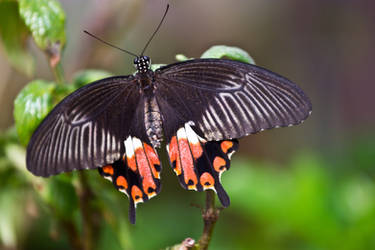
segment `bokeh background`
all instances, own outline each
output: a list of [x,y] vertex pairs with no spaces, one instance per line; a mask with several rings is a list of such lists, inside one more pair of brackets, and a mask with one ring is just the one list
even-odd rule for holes
[[[313,104],[313,113],[302,125],[267,131],[241,139],[239,152],[233,157],[231,169],[223,175],[222,181],[231,198],[231,206],[223,210],[214,231],[211,249],[375,249],[375,97],[374,73],[375,57],[375,2],[370,0],[317,0],[311,1],[289,0],[280,1],[260,0],[205,0],[170,1],[171,7],[165,23],[146,51],[154,63],[173,63],[178,52],[190,57],[198,57],[211,46],[220,44],[240,47],[250,53],[257,63],[294,81],[308,94]],[[48,189],[49,196],[56,196],[52,205],[36,192],[44,188],[45,182],[24,171],[24,148],[18,144],[13,127],[13,102],[20,90],[33,79],[55,80],[46,58],[30,37],[27,46],[35,60],[35,72],[28,76],[11,66],[2,45],[0,49],[0,249],[72,249],[72,237],[80,235],[83,227],[80,222],[82,208],[79,193],[65,199],[60,193],[75,193],[76,187],[83,186],[78,175],[58,177],[60,184]],[[203,228],[200,210],[190,204],[204,204],[204,194],[183,190],[168,165],[164,164],[162,193],[145,204],[141,204],[137,210],[137,225],[130,225],[127,220],[128,201],[126,197],[114,189],[93,170],[85,174],[97,217],[94,249],[162,249],[180,242],[187,237],[198,239]],[[62,63],[66,80],[71,81],[77,71],[88,69],[102,69],[117,75],[130,74],[134,71],[131,57],[93,40],[81,31],[86,29],[121,47],[136,53],[140,51],[158,23],[166,6],[167,1],[113,0],[93,0],[87,1],[65,0],[60,2],[66,14],[67,43],[63,54]]]

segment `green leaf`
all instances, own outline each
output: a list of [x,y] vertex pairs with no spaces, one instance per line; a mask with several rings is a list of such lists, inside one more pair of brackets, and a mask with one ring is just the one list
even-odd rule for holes
[[15,100],[14,115],[15,122],[19,138],[22,144],[26,145],[30,139],[31,135],[41,121],[48,113],[52,109],[53,105],[53,101],[52,94],[56,86],[55,84],[41,80],[35,80],[28,84],[18,95]]
[[57,103],[59,102],[68,94],[73,90],[71,85],[57,85],[51,82],[47,82],[42,80],[34,80],[25,87],[21,91],[16,98],[14,104],[14,115],[15,123],[20,141],[23,145],[27,144],[32,134],[39,124]]
[[201,58],[221,58],[225,57],[230,59],[233,60],[244,62],[246,63],[255,64],[255,62],[253,58],[245,51],[244,50],[237,47],[234,47],[222,45],[215,45],[217,46],[213,46],[206,51],[202,54]]
[[8,59],[10,63],[14,68],[30,77],[34,71],[34,60],[30,53],[26,49],[26,44],[29,32],[27,28],[20,17],[18,10],[18,3],[15,1],[0,1],[0,35],[5,52]]
[[24,224],[28,218],[25,212],[26,200],[27,202],[26,190],[22,188],[11,188],[2,186],[2,189],[0,193],[0,238],[2,249],[18,249],[17,245],[22,237],[26,232]]
[[46,179],[45,184],[41,190],[41,196],[46,203],[51,206],[55,214],[59,217],[63,219],[71,219],[72,215],[78,208],[78,197],[75,189],[72,182],[73,178],[72,174],[63,174],[55,176],[50,178]]
[[156,70],[160,68],[161,67],[165,66],[167,64],[152,64],[151,66],[151,70],[155,71]]
[[182,54],[177,54],[175,57],[177,61],[184,61],[193,59],[195,58],[189,58],[186,56]]
[[59,56],[61,51],[64,46],[66,41],[65,26],[65,14],[59,2],[55,0],[19,0],[20,7],[19,11],[21,16],[24,20],[27,26],[30,30],[37,45],[43,50],[54,55]]
[[74,88],[79,88],[87,84],[94,82],[94,81],[113,76],[113,74],[109,72],[103,70],[89,69],[91,70],[86,70],[77,72],[74,77],[73,80]]

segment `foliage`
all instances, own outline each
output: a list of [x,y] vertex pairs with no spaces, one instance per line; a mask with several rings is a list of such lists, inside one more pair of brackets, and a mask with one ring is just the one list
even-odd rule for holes
[[57,90],[57,85],[51,82],[47,82],[43,80],[34,80],[27,85],[19,94],[15,100],[14,105],[14,113],[15,123],[20,141],[23,145],[27,145],[31,135],[38,125],[51,110],[56,103],[61,100],[56,100],[57,95],[52,94]]
[[43,50],[52,50],[52,48],[59,51],[54,53],[59,53],[64,46],[66,41],[65,28],[65,14],[58,1],[54,0],[19,0],[19,11],[21,16],[31,33],[37,45]]
[[201,58],[226,58],[252,64],[256,64],[253,58],[245,51],[239,48],[235,47],[228,46],[222,45],[215,45],[217,46],[213,46],[202,54]]
[[0,37],[5,51],[8,59],[11,65],[21,72],[29,76],[33,75],[34,67],[34,61],[30,53],[26,48],[26,43],[28,36],[29,32],[27,28],[20,17],[18,11],[18,3],[15,1],[0,1]]
[[[187,237],[198,238],[201,232],[200,210],[189,204],[202,202],[203,194],[188,192],[179,188],[175,178],[166,166],[163,172],[163,192],[150,203],[140,207],[137,226],[129,226],[127,215],[128,200],[94,171],[88,171],[84,174],[75,172],[44,179],[34,177],[25,170],[25,148],[33,132],[50,110],[68,94],[90,82],[113,75],[103,70],[86,70],[77,72],[70,83],[64,80],[60,63],[61,54],[66,43],[65,26],[65,15],[57,0],[0,1],[0,31],[2,44],[10,63],[20,71],[30,76],[34,69],[33,59],[27,49],[26,43],[30,34],[39,48],[46,53],[57,81],[33,80],[22,90],[16,99],[14,111],[15,127],[0,135],[0,179],[2,183],[0,193],[0,248],[27,249],[65,249],[70,248],[83,249],[152,249],[175,245]],[[321,153],[300,151],[286,164],[235,157],[230,171],[222,177],[232,201],[231,207],[223,211],[213,237],[212,249],[375,249],[375,185],[373,180],[375,161],[375,145],[367,140],[348,141],[348,146],[342,149],[342,154],[337,156],[339,160],[323,157]],[[255,62],[246,52],[236,47],[214,46],[203,53],[202,58],[228,58],[250,63]],[[175,58],[179,61],[192,59],[178,54]],[[357,163],[360,167],[355,171],[351,170]],[[152,66],[156,69],[164,64]]]
[[74,89],[80,88],[81,87],[89,83],[91,83],[97,80],[112,76],[112,74],[106,71],[102,70],[84,70],[76,73],[73,79]]

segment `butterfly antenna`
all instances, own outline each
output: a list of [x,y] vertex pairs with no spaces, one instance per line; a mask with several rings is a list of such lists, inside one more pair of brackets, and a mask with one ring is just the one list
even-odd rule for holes
[[139,57],[136,54],[121,48],[107,42],[96,36],[89,32],[85,30],[84,29],[84,33],[85,33],[92,37],[109,46],[117,49],[124,52],[136,57]]
[[142,51],[141,56],[142,56],[150,43],[153,38],[156,34],[160,28],[166,16],[169,9],[169,5],[168,3],[164,14],[159,24],[154,32],[146,44],[143,50]]

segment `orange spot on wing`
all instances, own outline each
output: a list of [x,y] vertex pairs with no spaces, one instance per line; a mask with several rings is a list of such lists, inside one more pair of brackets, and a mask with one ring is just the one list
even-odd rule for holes
[[146,155],[150,163],[151,169],[153,174],[155,178],[160,178],[160,175],[158,171],[156,170],[155,165],[160,165],[160,161],[154,149],[149,145],[145,143],[143,143]]
[[136,172],[137,168],[135,157],[135,155],[131,156],[133,157],[127,157],[127,160],[128,166],[132,171]]
[[233,147],[233,142],[231,141],[223,141],[221,144],[221,149],[225,154],[227,153],[229,149]]
[[118,178],[117,176],[116,182],[117,186],[122,187],[125,189],[129,188],[128,187],[128,183],[126,179],[124,178],[126,177],[120,176]]
[[194,143],[190,143],[190,146],[192,154],[195,160],[196,160],[201,157],[202,153],[203,155],[203,150],[200,143],[199,142],[195,144]]
[[200,182],[201,184],[205,189],[213,187],[215,182],[213,177],[210,173],[206,172],[202,174],[200,178]]
[[144,191],[147,192],[149,188],[156,189],[156,185],[153,178],[149,164],[149,163],[144,150],[142,146],[141,148],[139,148],[135,149],[135,154],[139,173],[142,178],[142,186]]
[[169,153],[170,161],[173,162],[177,160],[178,150],[177,142],[176,137],[177,136],[173,136],[171,139],[170,143],[169,144]]
[[192,154],[190,150],[188,142],[186,138],[183,138],[178,140],[180,154],[181,156],[181,162],[182,168],[184,172],[184,180],[187,185],[188,189],[196,189],[197,179],[197,177],[194,170],[194,164]]
[[213,162],[214,169],[218,172],[221,172],[225,170],[226,161],[222,157],[216,156]]
[[176,162],[176,166],[174,169],[175,173],[178,175],[180,175],[182,171],[181,168],[179,156],[178,152],[178,148],[176,136],[173,136],[169,144],[169,157],[172,164],[175,162]]
[[114,174],[114,170],[112,166],[111,165],[107,165],[102,168],[102,169],[104,173],[112,176]]
[[141,190],[138,186],[134,185],[133,184],[131,191],[131,195],[135,203],[136,204],[140,202],[143,202],[143,194]]

